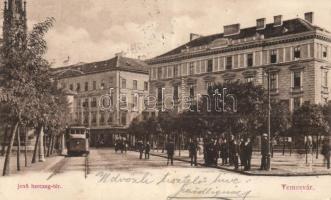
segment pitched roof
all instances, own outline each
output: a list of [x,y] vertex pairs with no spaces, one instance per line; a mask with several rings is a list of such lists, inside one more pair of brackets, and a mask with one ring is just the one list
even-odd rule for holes
[[257,34],[264,35],[265,39],[282,36],[287,35],[295,34],[309,31],[320,30],[327,31],[319,27],[313,25],[307,21],[299,18],[289,20],[285,20],[281,26],[276,26],[272,23],[266,24],[265,28],[261,30],[256,30],[256,26],[247,28],[241,29],[239,34],[226,36],[222,33],[215,34],[207,36],[203,36],[193,40],[170,51],[154,58],[159,58],[177,54],[181,53],[184,49],[201,46],[210,44],[217,39],[226,38],[234,40],[238,39],[242,39],[256,36]]
[[148,65],[142,61],[137,59],[130,58],[121,56],[117,56],[115,57],[107,60],[89,63],[81,63],[74,65],[67,66],[63,67],[53,68],[53,74],[62,77],[80,76],[82,75],[94,73],[98,73],[107,71],[118,70],[134,72],[139,73],[148,74]]

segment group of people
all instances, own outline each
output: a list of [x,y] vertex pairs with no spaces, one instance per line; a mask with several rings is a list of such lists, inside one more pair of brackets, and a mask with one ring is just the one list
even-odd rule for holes
[[[222,161],[221,165],[225,165],[229,164],[230,166],[234,166],[236,170],[239,168],[239,159],[241,165],[244,166],[244,170],[250,170],[251,166],[251,161],[253,149],[252,143],[250,138],[248,137],[240,140],[236,140],[232,134],[229,139],[223,138],[218,139],[220,140],[214,139],[206,140],[204,144],[204,158],[206,166],[214,166],[218,165],[218,160],[220,157]],[[194,152],[193,149],[189,148],[190,156]],[[190,139],[190,147],[192,143]],[[192,157],[195,158],[195,156]],[[192,159],[195,160],[197,159]]]
[[150,155],[151,146],[149,142],[147,141],[144,145],[143,141],[139,140],[141,141],[138,141],[137,146],[137,148],[139,152],[139,159],[142,159],[143,158],[143,154],[145,154],[145,159],[149,159]]
[[323,144],[322,148],[321,153],[324,157],[324,160],[326,164],[327,169],[330,169],[330,160],[331,150],[330,141],[326,139],[325,139],[323,143]]
[[[142,140],[139,140],[136,145],[137,145],[136,148],[139,152],[139,159],[143,159],[143,154],[145,159],[149,159],[150,157],[150,151],[152,147],[151,146],[150,142],[148,141],[144,143]],[[171,164],[172,166],[173,164],[173,158],[175,150],[175,145],[173,141],[171,140],[169,140],[165,147],[165,149],[167,153],[167,165]]]
[[[238,142],[232,134],[229,141],[222,137],[219,141],[215,139],[205,141],[203,148],[205,164],[207,166],[218,165],[218,159],[221,158],[222,160],[222,165],[231,164],[229,165],[234,165],[235,169],[239,169],[239,159],[242,166],[244,166],[244,170],[250,170],[251,166],[251,160],[253,149],[252,143],[250,138],[248,137]],[[200,149],[198,141],[191,138],[187,146],[189,153],[190,160],[191,166],[197,166],[197,162],[198,152]],[[166,144],[165,149],[167,153],[167,165],[173,165],[173,159],[175,150],[175,146],[174,141],[170,139]],[[144,145],[142,141],[138,141],[138,149],[140,153],[140,158],[141,160],[145,151],[145,159],[149,159],[149,154],[151,147],[148,142]]]
[[[235,171],[239,169],[239,166],[243,166],[245,171],[250,170],[251,168],[251,162],[253,150],[253,146],[252,141],[250,137],[245,137],[241,139],[236,139],[232,134],[228,139],[224,137],[217,139],[208,139],[204,141],[203,150],[205,165],[208,166],[218,166],[218,159],[221,159],[221,165],[227,165],[234,166]],[[267,134],[263,134],[261,140],[261,161],[260,170],[268,170],[270,166],[268,166],[270,157],[270,146]],[[201,148],[198,141],[191,138],[188,143],[187,148],[189,152],[190,162],[191,166],[197,166],[197,162],[198,152]],[[150,143],[147,141],[145,144],[141,141],[137,141],[137,148],[139,151],[139,158],[142,159],[145,153],[145,159],[149,159],[151,147]],[[173,140],[169,139],[165,146],[165,149],[167,153],[167,165],[173,165],[173,160],[175,149],[175,145]],[[323,144],[321,153],[324,155],[325,160],[328,170],[330,167],[330,161],[331,149],[330,144],[327,139]]]
[[126,154],[128,147],[128,143],[127,141],[122,139],[119,139],[115,141],[115,152],[117,153],[119,150],[121,153],[125,152]]

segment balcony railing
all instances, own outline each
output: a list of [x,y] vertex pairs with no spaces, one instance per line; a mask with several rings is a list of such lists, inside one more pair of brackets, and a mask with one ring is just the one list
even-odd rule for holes
[[297,86],[299,87],[291,87],[291,93],[302,93],[303,91],[303,87],[301,86]]
[[328,94],[329,92],[328,87],[322,86],[321,91],[323,94]]

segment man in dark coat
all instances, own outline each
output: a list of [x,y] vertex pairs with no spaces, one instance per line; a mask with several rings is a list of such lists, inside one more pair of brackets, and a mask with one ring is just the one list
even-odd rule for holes
[[225,139],[221,142],[220,149],[220,155],[222,159],[222,165],[223,165],[227,164],[228,156],[228,145],[226,139]]
[[322,153],[324,157],[324,161],[325,160],[327,165],[327,169],[330,169],[330,159],[331,149],[329,141],[326,139],[325,141],[324,139],[324,144],[323,144],[321,153]]
[[247,139],[244,140],[242,137],[240,140],[239,147],[239,151],[240,165],[243,166],[244,166],[246,161],[244,153],[245,140]]
[[206,140],[204,148],[204,155],[205,165],[207,166],[211,166],[209,165],[213,164],[213,148],[214,146],[212,141],[208,140]]
[[138,149],[140,154],[139,159],[142,159],[143,154],[144,150],[144,145],[142,141],[139,141],[138,144]]
[[230,155],[232,156],[232,160],[235,167],[235,170],[238,170],[239,164],[239,145],[237,141],[236,140],[232,140],[231,142],[230,140],[229,147]]
[[267,160],[269,155],[269,145],[268,138],[267,134],[263,134],[262,136],[261,145],[261,153],[262,157],[261,158],[261,163],[260,170],[267,170],[268,168],[267,164]]
[[231,146],[233,145],[234,141],[234,135],[230,135],[230,140],[228,142],[228,151],[229,163],[231,167],[234,163],[234,162],[233,158],[234,159],[233,151],[231,151]]
[[197,142],[193,141],[195,140],[190,139],[188,146],[190,161],[191,159],[191,167],[192,165],[197,166],[197,153],[198,147]]
[[246,138],[246,139],[243,146],[243,150],[244,166],[244,170],[250,170],[251,168],[251,160],[252,156],[253,148],[251,141],[251,139],[250,138]]
[[218,163],[218,162],[220,147],[218,142],[215,138],[213,145],[212,153],[213,163],[216,167]]
[[171,163],[172,166],[173,164],[173,159],[175,147],[174,143],[171,139],[166,146],[167,156],[167,165],[169,165],[169,159]]
[[149,159],[150,155],[150,151],[151,147],[149,142],[147,142],[145,146],[145,159]]

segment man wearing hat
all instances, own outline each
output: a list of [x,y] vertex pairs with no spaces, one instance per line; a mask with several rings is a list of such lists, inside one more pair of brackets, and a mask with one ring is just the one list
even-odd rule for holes
[[172,166],[173,164],[173,159],[175,147],[174,141],[173,143],[172,139],[171,138],[166,146],[167,156],[167,165],[169,165],[169,160],[171,164]]
[[261,145],[261,156],[262,154],[261,163],[260,170],[266,170],[268,169],[267,165],[267,161],[269,152],[269,150],[268,135],[264,133],[262,136]]

